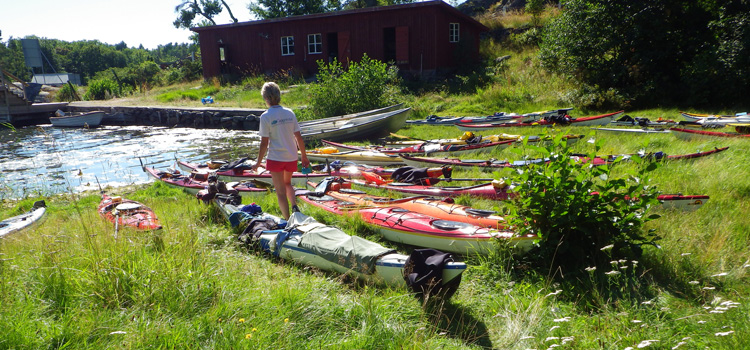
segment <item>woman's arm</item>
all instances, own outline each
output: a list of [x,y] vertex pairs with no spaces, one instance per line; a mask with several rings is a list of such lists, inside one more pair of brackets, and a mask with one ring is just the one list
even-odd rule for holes
[[267,151],[268,146],[269,142],[269,137],[261,137],[261,140],[257,157],[256,162],[251,168],[250,170],[251,170],[255,172],[261,163]]
[[301,135],[301,132],[298,131],[294,133],[294,135],[296,140],[297,146],[301,154],[301,163],[302,167],[309,167],[310,163],[307,157],[304,141]]

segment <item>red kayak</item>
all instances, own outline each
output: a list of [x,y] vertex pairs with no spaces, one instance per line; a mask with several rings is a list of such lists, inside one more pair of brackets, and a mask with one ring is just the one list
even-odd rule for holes
[[[428,185],[422,185],[407,183],[398,183],[394,182],[388,183],[379,183],[371,181],[356,179],[350,179],[351,183],[367,187],[388,190],[405,193],[441,197],[457,197],[462,195],[466,195],[490,199],[501,200],[508,199],[511,194],[509,185],[501,181],[496,181],[470,186],[445,186],[441,187]],[[450,181],[449,178],[444,181]]]
[[116,225],[116,227],[127,226],[140,230],[157,230],[162,228],[158,219],[153,210],[139,202],[122,198],[118,196],[111,197],[102,192],[102,199],[98,207],[99,214],[106,220]]
[[[414,167],[435,166],[468,167],[497,168],[520,167],[525,167],[534,164],[544,163],[548,161],[547,159],[537,159],[514,161],[487,159],[469,159],[447,158],[434,158],[405,155],[400,155],[406,164]],[[708,151],[681,155],[665,155],[661,152],[646,154],[638,154],[639,156],[661,161],[682,160],[699,158],[722,152],[730,147],[723,147]],[[597,157],[592,160],[588,157],[575,155],[571,158],[582,164],[605,165],[611,164],[618,158],[629,158],[637,154],[624,154],[620,155],[612,155]]]
[[445,144],[426,142],[408,146],[400,147],[366,146],[358,146],[348,145],[330,141],[322,140],[324,144],[330,147],[334,147],[341,151],[348,151],[355,150],[362,151],[366,150],[375,151],[388,154],[435,154],[444,153],[455,154],[475,152],[490,152],[496,149],[501,149],[513,144],[517,140],[503,140],[495,142],[486,142],[459,144]]
[[[350,162],[345,162],[340,166],[340,162],[335,164],[329,164],[329,167],[333,169],[329,172],[324,169],[325,165],[315,165],[312,169],[317,171],[310,174],[304,174],[297,172],[293,172],[292,183],[297,187],[304,187],[307,181],[319,181],[326,177],[333,176],[348,178],[362,178],[362,173],[367,172],[374,173],[383,178],[388,179],[397,168],[389,168],[361,165]],[[270,173],[266,171],[258,173],[245,169],[240,168],[222,171],[210,169],[209,165],[205,164],[199,164],[182,161],[177,161],[179,168],[187,172],[208,172],[215,171],[215,173],[221,180],[228,181],[236,181],[243,182],[252,180],[256,180],[272,184]],[[450,168],[442,167],[427,168],[427,171],[430,177],[437,177],[445,175],[446,171],[450,175]]]
[[[156,180],[163,182],[171,187],[180,188],[191,194],[196,194],[200,191],[207,188],[209,184],[208,178],[210,174],[204,173],[194,173],[183,174],[178,171],[173,172],[157,170],[152,168],[143,167],[143,170]],[[258,182],[248,181],[237,183],[230,183],[226,186],[238,191],[241,196],[246,197],[269,194],[269,189],[259,186]],[[265,185],[261,183],[260,185]]]
[[319,197],[309,194],[298,194],[299,198],[312,205],[336,214],[359,215],[365,222],[375,225],[386,239],[405,244],[436,249],[447,252],[462,254],[487,254],[495,249],[495,244],[499,239],[508,242],[523,252],[529,250],[537,237],[532,235],[526,236],[519,236],[511,231],[491,229],[477,226],[467,223],[439,219],[424,214],[395,207],[364,208],[354,203],[337,199],[330,196]]
[[692,130],[694,129],[674,128],[668,129],[676,136],[683,139],[690,139],[698,137],[712,137],[735,138],[750,138],[750,134],[733,133],[710,131],[700,129]]
[[592,116],[577,118],[571,118],[566,115],[561,119],[549,118],[531,122],[509,122],[499,123],[477,124],[455,124],[461,131],[474,131],[485,130],[500,127],[511,127],[534,126],[557,125],[589,126],[606,125],[624,113],[625,110],[607,114]]

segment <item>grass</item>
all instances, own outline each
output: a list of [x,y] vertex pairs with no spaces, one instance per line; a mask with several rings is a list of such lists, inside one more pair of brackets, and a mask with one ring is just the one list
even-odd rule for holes
[[[589,152],[593,146],[585,140],[604,138],[602,154],[634,153],[640,150],[678,154],[729,146],[728,151],[702,159],[685,162],[668,162],[654,172],[651,182],[664,193],[707,194],[712,198],[696,212],[651,209],[663,217],[647,224],[662,237],[660,250],[649,246],[639,264],[645,271],[636,277],[644,292],[609,301],[591,291],[570,289],[568,284],[557,284],[545,270],[517,274],[509,268],[517,258],[501,247],[489,256],[465,259],[470,266],[454,298],[435,308],[424,304],[404,290],[357,283],[344,277],[289,263],[241,246],[216,212],[188,195],[157,183],[145,187],[109,189],[110,193],[141,201],[155,210],[165,227],[160,233],[121,230],[115,240],[113,227],[99,218],[95,211],[100,196],[94,193],[66,194],[46,199],[49,209],[45,222],[34,228],[0,239],[0,348],[71,348],[80,349],[123,348],[374,349],[526,349],[530,348],[621,349],[629,348],[726,349],[749,348],[748,288],[750,213],[750,180],[746,175],[750,144],[745,140],[714,139],[683,141],[671,135],[637,135],[597,134],[584,127],[566,127],[550,132],[587,135],[571,147],[578,152]],[[429,115],[485,115],[499,111],[528,112],[575,105],[565,95],[575,87],[565,78],[540,70],[532,49],[508,49],[496,43],[483,43],[485,57],[511,56],[505,66],[494,69],[489,84],[455,93],[440,87],[401,97],[417,119]],[[158,96],[177,96],[170,102],[190,107],[201,103],[180,96],[193,89],[214,95],[217,106],[263,108],[257,79],[249,79],[242,84],[230,86],[196,82],[154,90],[131,98],[128,104],[164,104]],[[304,205],[303,211],[340,228],[407,252],[410,248],[386,242],[361,220],[333,215]],[[457,137],[462,133],[455,128],[444,126],[405,127],[399,134],[425,139]],[[283,104],[296,108],[305,107],[306,86],[284,86]],[[636,117],[679,119],[677,106],[627,112]],[[532,150],[508,148],[482,156],[513,160],[537,156]],[[36,197],[17,202],[3,202],[0,219],[29,210]],[[460,197],[458,203],[504,211],[504,203]],[[456,169],[454,177],[501,177],[503,173]],[[508,128],[485,132],[533,135],[548,131],[534,128]],[[265,210],[279,215],[274,194],[255,199]],[[608,288],[623,289],[623,275],[612,275]],[[508,18],[502,27],[521,27],[523,20]],[[573,117],[603,113],[577,108],[572,113]],[[626,273],[636,262],[616,262]],[[632,165],[622,164],[614,172],[625,174]],[[721,110],[702,111],[680,106],[694,112],[735,113]]]

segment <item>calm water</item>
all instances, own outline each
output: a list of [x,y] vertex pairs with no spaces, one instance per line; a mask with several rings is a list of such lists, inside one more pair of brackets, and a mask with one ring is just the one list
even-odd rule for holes
[[175,166],[175,158],[197,162],[215,159],[233,160],[257,152],[259,138],[257,132],[208,129],[174,128],[139,126],[103,126],[94,129],[72,128],[57,128],[49,125],[19,128],[14,131],[0,126],[0,182],[0,199],[22,198],[31,195],[46,195],[98,189],[97,179],[102,186],[120,186],[144,183],[153,181],[141,169],[140,158],[146,166],[163,169]]

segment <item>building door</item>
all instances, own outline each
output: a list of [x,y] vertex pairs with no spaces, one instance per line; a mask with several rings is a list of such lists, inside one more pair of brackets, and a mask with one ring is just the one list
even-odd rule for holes
[[326,42],[327,47],[328,63],[333,62],[333,60],[338,58],[339,50],[338,33],[334,32],[329,34],[328,32]]
[[351,58],[351,52],[350,33],[347,31],[343,32],[338,32],[338,58],[342,65],[346,67]]
[[383,61],[387,63],[392,62],[396,62],[396,27],[383,28]]
[[405,26],[395,27],[395,60],[397,65],[409,64],[409,28]]

